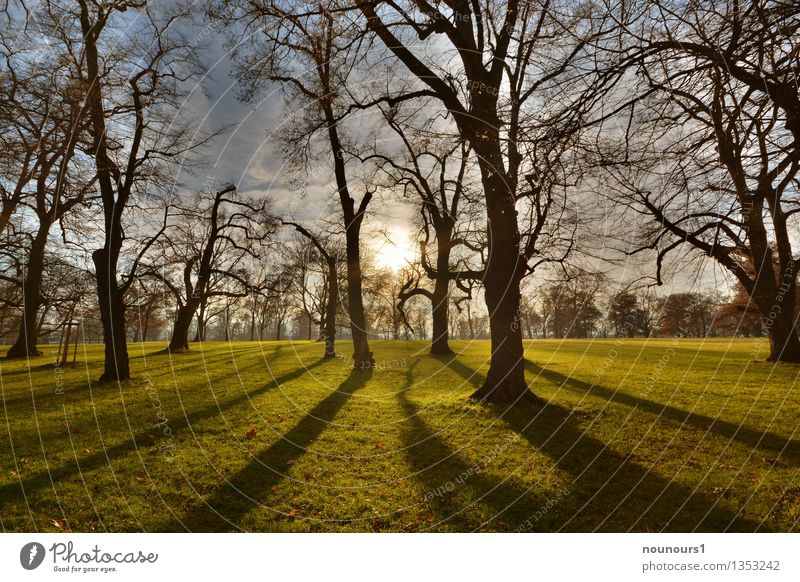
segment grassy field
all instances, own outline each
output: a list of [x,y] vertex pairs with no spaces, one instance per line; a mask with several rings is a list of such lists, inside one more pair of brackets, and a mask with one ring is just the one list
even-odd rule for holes
[[380,367],[370,374],[351,375],[345,360],[322,361],[322,345],[307,342],[207,343],[184,355],[154,355],[164,344],[131,345],[133,380],[119,386],[94,384],[101,371],[101,346],[87,346],[76,367],[53,368],[53,346],[42,347],[47,355],[30,363],[0,360],[3,432],[0,438],[0,526],[7,531],[648,531],[790,531],[800,529],[799,366],[766,364],[764,340],[611,340],[595,341],[528,341],[525,366],[532,390],[550,401],[544,408],[506,412],[470,402],[467,397],[481,381],[488,365],[488,342],[453,342],[458,358],[439,359],[426,355],[424,342],[376,342],[373,348]]

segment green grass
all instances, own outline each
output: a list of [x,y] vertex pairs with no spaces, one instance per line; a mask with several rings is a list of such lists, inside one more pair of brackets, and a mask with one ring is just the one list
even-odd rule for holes
[[102,346],[87,346],[76,367],[52,368],[53,345],[42,347],[47,355],[30,363],[0,360],[3,430],[0,451],[0,525],[4,531],[489,531],[790,531],[800,529],[800,469],[798,366],[766,364],[764,340],[663,340],[528,341],[526,371],[532,390],[550,402],[545,408],[508,412],[469,402],[468,395],[479,385],[488,366],[487,342],[452,342],[460,354],[453,361],[427,356],[425,342],[375,342],[373,350],[385,367],[368,374],[351,375],[344,360],[322,361],[322,345],[307,342],[207,343],[184,355],[154,355],[164,344],[131,345],[133,381],[99,386]]

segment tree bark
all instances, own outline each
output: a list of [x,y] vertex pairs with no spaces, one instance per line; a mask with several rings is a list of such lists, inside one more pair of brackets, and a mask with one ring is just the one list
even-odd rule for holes
[[800,363],[800,343],[791,313],[780,313],[772,322],[768,329],[768,335],[770,346],[770,353],[768,357],[768,361],[777,361],[791,363]]
[[512,404],[523,401],[540,402],[527,387],[524,375],[524,354],[519,313],[520,303],[520,283],[526,265],[522,261],[520,243],[521,239],[518,226],[513,189],[504,176],[499,134],[499,120],[479,127],[473,143],[478,156],[487,209],[489,236],[488,256],[483,283],[490,324],[491,350],[490,367],[484,385],[471,396],[476,399],[501,404]]
[[108,260],[106,249],[97,249],[92,255],[95,266],[100,313],[104,336],[104,371],[99,381],[117,381],[130,379],[130,371],[127,347],[124,295],[123,291],[118,287],[116,275],[116,261],[112,262]]
[[327,359],[336,357],[335,345],[336,323],[336,312],[339,299],[338,276],[336,265],[336,261],[334,257],[327,257],[328,269],[327,281],[328,287],[327,296],[328,300],[326,305],[323,334],[325,345],[325,352],[324,357]]
[[195,316],[195,312],[197,308],[197,303],[190,300],[190,302],[184,305],[179,307],[177,313],[173,327],[173,333],[168,348],[169,352],[184,352],[189,350],[189,341],[188,337],[191,324]]
[[449,346],[449,306],[450,264],[452,229],[444,227],[437,229],[437,269],[431,301],[432,305],[432,337],[430,353],[434,355],[450,355],[454,353]]
[[18,337],[6,354],[7,358],[27,358],[43,355],[37,348],[38,330],[38,314],[42,299],[41,292],[44,268],[44,262],[47,237],[51,224],[44,220],[40,225],[36,235],[31,245],[27,264],[23,290],[23,310]]
[[348,288],[348,305],[352,340],[354,352],[352,357],[354,370],[370,370],[375,365],[372,353],[369,349],[362,293],[362,273],[360,261],[360,221],[354,225],[352,220],[346,231],[346,245]]

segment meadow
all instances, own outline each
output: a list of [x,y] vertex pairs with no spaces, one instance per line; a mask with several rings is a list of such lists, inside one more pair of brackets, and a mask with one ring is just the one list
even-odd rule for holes
[[0,438],[0,525],[3,531],[393,531],[793,531],[800,528],[799,366],[765,362],[768,346],[763,339],[538,340],[526,341],[526,373],[531,389],[549,402],[546,406],[498,409],[468,399],[488,368],[488,341],[453,341],[454,358],[430,357],[425,341],[378,341],[372,345],[378,365],[371,373],[352,373],[346,359],[322,360],[322,345],[311,342],[203,343],[184,354],[163,354],[164,343],[130,344],[133,380],[119,384],[96,384],[102,370],[102,345],[80,346],[77,365],[53,366],[55,346],[41,346],[46,355],[30,361],[0,360],[3,429]]

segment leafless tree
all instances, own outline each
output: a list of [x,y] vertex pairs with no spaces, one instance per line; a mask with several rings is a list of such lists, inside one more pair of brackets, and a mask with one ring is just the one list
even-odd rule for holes
[[304,115],[295,115],[291,129],[285,135],[290,160],[299,167],[308,169],[317,138],[326,144],[324,156],[332,162],[337,194],[341,206],[346,245],[348,313],[354,350],[353,357],[354,370],[370,370],[374,361],[369,345],[362,293],[361,252],[361,228],[367,208],[374,194],[368,188],[358,203],[351,193],[352,185],[348,175],[347,152],[339,125],[347,107],[345,86],[352,68],[359,57],[357,51],[361,38],[352,20],[340,17],[336,12],[305,2],[238,1],[220,2],[216,14],[221,20],[242,28],[237,34],[252,36],[252,42],[237,44],[236,55],[241,63],[239,78],[245,85],[245,98],[251,98],[268,81],[280,83],[292,104],[307,103]]
[[[275,221],[268,213],[269,203],[265,200],[259,201],[239,196],[231,184],[213,194],[203,192],[184,203],[174,203],[171,223],[158,246],[159,253],[166,259],[162,269],[157,263],[147,267],[147,274],[160,280],[171,293],[177,305],[172,334],[168,348],[171,353],[189,350],[189,331],[199,309],[215,298],[233,299],[246,297],[263,285],[251,277],[250,263],[262,260],[266,244],[275,227]],[[205,321],[198,323],[202,340]]]
[[[325,350],[325,358],[332,358],[336,356],[335,345],[337,308],[339,301],[339,288],[338,279],[337,256],[319,237],[314,235],[304,227],[294,222],[282,221],[283,225],[292,226],[301,235],[309,240],[323,258],[327,267],[324,276],[324,290],[323,299],[320,304],[323,315],[321,322],[321,332],[320,337],[324,340]],[[309,318],[313,321],[311,310],[307,308],[305,310]],[[305,304],[305,293],[303,293],[303,301]]]
[[[63,45],[70,48],[74,69],[84,91],[84,102],[89,121],[90,144],[87,150],[95,165],[103,218],[103,244],[93,254],[105,347],[104,371],[100,380],[123,380],[130,377],[126,340],[125,293],[135,281],[138,264],[157,236],[150,237],[130,262],[126,273],[120,274],[120,259],[126,239],[125,222],[126,213],[137,195],[144,196],[169,187],[176,163],[205,141],[192,136],[191,122],[177,116],[187,85],[197,74],[191,44],[180,35],[180,21],[188,17],[189,9],[181,4],[160,7],[142,2],[95,3],[89,0],[79,0],[74,4],[52,1],[48,7],[56,35]],[[136,12],[136,18],[122,15],[129,10]]]
[[369,31],[419,82],[410,88],[403,84],[375,100],[391,104],[410,97],[431,100],[449,113],[458,131],[478,158],[488,223],[489,249],[483,280],[491,325],[492,356],[485,384],[473,396],[479,399],[502,403],[535,400],[524,379],[522,335],[519,323],[520,281],[536,267],[546,246],[540,238],[553,206],[553,183],[563,183],[560,161],[580,123],[580,113],[567,106],[557,115],[547,106],[566,103],[570,94],[586,82],[587,72],[578,66],[584,59],[591,60],[591,41],[606,32],[606,21],[582,2],[492,2],[386,2],[374,0],[354,4],[366,19]]
[[800,362],[800,350],[795,315],[798,275],[791,234],[800,205],[797,176],[800,169],[800,94],[797,90],[800,4],[770,0],[690,2],[642,0],[626,6],[617,16],[624,30],[623,48],[617,58],[615,96],[595,119],[604,119],[605,137],[598,162],[609,174],[608,189],[625,208],[653,219],[637,240],[630,240],[632,252],[656,251],[656,279],[661,282],[663,261],[684,245],[715,260],[744,288],[761,314],[770,340],[770,360]]
[[[483,251],[479,240],[470,240],[469,228],[475,228],[474,209],[465,193],[468,168],[475,163],[470,158],[469,148],[463,140],[440,134],[435,121],[428,116],[421,120],[426,111],[409,107],[407,111],[399,105],[391,108],[380,106],[381,116],[390,131],[390,138],[380,141],[395,146],[381,152],[376,146],[369,154],[359,156],[364,163],[376,163],[379,172],[385,177],[384,185],[390,192],[402,191],[403,197],[416,203],[421,218],[420,265],[426,278],[433,282],[433,290],[422,285],[419,269],[406,269],[408,276],[399,291],[398,315],[405,320],[404,305],[413,297],[422,296],[430,300],[433,326],[431,354],[452,354],[448,341],[450,290],[453,283],[463,285],[464,280],[477,280],[482,276],[481,263],[476,270],[470,268],[463,255],[457,255],[458,248],[469,249],[469,254]],[[435,257],[431,261],[429,248],[433,240],[435,247]]]
[[[23,277],[20,282],[23,293],[22,317],[18,337],[7,353],[8,358],[26,358],[42,354],[37,348],[40,308],[43,301],[42,287],[48,241],[53,224],[58,222],[77,205],[83,203],[94,186],[93,172],[79,159],[81,140],[85,124],[81,95],[66,67],[45,67],[28,64],[23,56],[20,62],[8,55],[6,62],[12,87],[10,99],[5,103],[6,108],[14,112],[13,130],[17,134],[25,152],[13,192],[5,197],[3,211],[17,203],[32,213],[32,220],[23,220],[16,230],[26,238],[27,255]],[[23,223],[35,223],[34,231],[29,234]],[[37,144],[35,149],[25,146],[31,142]],[[28,194],[20,198],[22,191]]]

